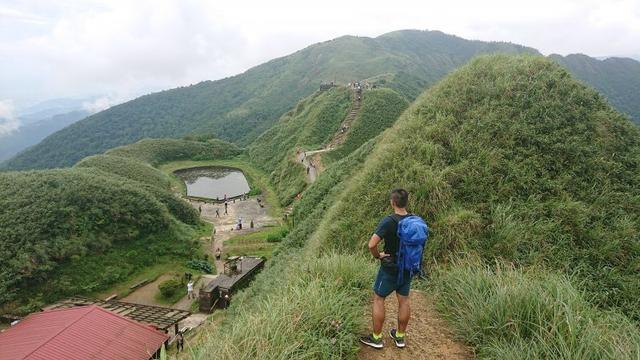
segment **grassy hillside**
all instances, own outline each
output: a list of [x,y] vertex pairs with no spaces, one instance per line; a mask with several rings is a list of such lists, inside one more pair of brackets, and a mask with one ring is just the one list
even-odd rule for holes
[[[301,358],[352,358],[358,349],[357,334],[365,329],[364,311],[373,278],[374,261],[367,260],[365,244],[377,221],[388,212],[388,190],[403,185],[412,192],[411,211],[425,216],[433,230],[426,255],[433,280],[428,283],[415,282],[417,287],[428,289],[459,335],[476,347],[480,358],[520,359],[525,358],[638,358],[640,350],[638,261],[639,257],[640,203],[638,168],[640,157],[640,132],[594,91],[574,80],[563,68],[541,57],[479,57],[421,96],[390,130],[332,166],[304,193],[294,210],[296,223],[269,267],[257,279],[254,286],[236,298],[225,321],[210,335],[217,340],[197,348],[195,358],[205,358],[214,351],[223,358],[247,358],[259,356],[274,359]],[[366,148],[376,145],[370,156]]]
[[408,106],[408,102],[400,95],[396,92],[390,89],[383,88],[367,91],[363,94],[360,112],[353,124],[344,143],[336,149],[326,154],[327,159],[341,159],[354,151],[367,141],[393,125],[393,124],[399,116]]
[[141,161],[134,159],[120,156],[108,155],[95,155],[84,159],[74,166],[76,167],[93,168],[124,177],[146,184],[166,189],[170,186],[169,178],[163,173]]
[[[541,58],[488,57],[479,59],[438,85],[421,99],[370,161],[370,167],[363,173],[359,187],[350,192],[337,213],[350,213],[348,217],[338,215],[327,233],[337,248],[352,247],[370,232],[387,201],[384,195],[390,186],[403,185],[414,194],[412,210],[430,219],[434,234],[429,256],[444,260],[452,252],[476,252],[489,261],[498,256],[520,265],[535,265],[570,273],[575,272],[590,285],[584,289],[595,297],[594,303],[607,307],[618,308],[634,319],[640,319],[637,295],[640,283],[636,275],[640,250],[638,235],[640,228],[640,186],[637,170],[640,159],[640,135],[637,129],[620,114],[612,110],[601,96],[572,79],[565,70]],[[374,173],[379,180],[373,183],[369,180]],[[340,230],[349,228],[347,235]]]
[[605,95],[612,105],[620,111],[629,115],[635,123],[640,124],[640,62],[629,58],[609,58],[604,60],[600,60],[584,55],[578,54],[574,54],[563,57],[559,55],[551,55],[550,57],[568,70],[578,78],[589,84]]
[[248,155],[253,163],[270,174],[270,179],[276,189],[281,204],[289,204],[297,194],[303,190],[306,184],[305,179],[304,168],[297,164],[296,153],[298,149],[308,150],[317,149],[331,138],[340,127],[341,123],[348,113],[352,101],[350,91],[344,87],[336,87],[324,92],[318,92],[302,101],[292,110],[283,116],[279,122],[257,139],[248,149]]
[[171,193],[169,180],[166,175],[152,166],[163,162],[184,159],[226,159],[241,152],[235,145],[216,140],[146,140],[112,150],[106,155],[97,155],[84,159],[72,169],[0,173],[0,221],[3,225],[0,229],[0,260],[6,265],[0,275],[0,310],[14,312],[29,311],[45,302],[52,301],[64,296],[90,294],[126,280],[148,267],[169,263],[180,264],[200,254],[198,239],[205,228],[199,221],[198,213],[188,204]]
[[375,38],[346,36],[313,45],[282,58],[272,60],[236,76],[216,81],[206,81],[192,86],[178,88],[144,96],[93,115],[50,136],[38,145],[22,153],[7,163],[8,168],[13,170],[70,166],[84,157],[102,152],[113,147],[135,142],[143,138],[181,137],[188,134],[209,133],[226,140],[247,144],[266,130],[301,99],[312,94],[322,81],[334,80],[344,83],[357,79],[364,79],[383,74],[392,74],[390,86],[398,86],[398,90],[407,97],[413,99],[426,87],[479,52],[505,51],[509,52],[536,51],[529,48],[511,44],[470,41],[435,31],[402,31]]
[[237,155],[241,153],[241,149],[234,144],[216,139],[196,140],[178,139],[145,139],[130,145],[115,148],[106,152],[107,155],[111,155],[130,158],[155,166],[165,162],[183,160],[201,160],[224,159]]
[[[47,300],[65,295],[71,295],[68,291],[82,287],[91,287],[90,283],[79,284],[74,282],[65,283],[57,278],[54,284],[46,284],[60,264],[77,261],[89,255],[96,261],[96,255],[103,254],[113,247],[143,238],[150,238],[172,231],[174,221],[164,205],[134,182],[93,169],[60,170],[0,173],[0,221],[3,225],[0,229],[0,258],[4,264],[0,279],[0,304],[4,305],[14,299],[24,296],[29,290],[46,285],[48,289],[40,300]],[[92,280],[105,285],[118,279],[118,273],[110,274],[100,271]]]

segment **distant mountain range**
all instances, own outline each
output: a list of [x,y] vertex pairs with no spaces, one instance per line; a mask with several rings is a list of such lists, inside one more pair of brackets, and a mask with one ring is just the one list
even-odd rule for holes
[[[365,79],[393,89],[411,101],[425,89],[478,54],[499,52],[540,54],[536,49],[510,43],[471,41],[437,31],[402,30],[385,34],[375,38],[346,36],[313,45],[287,56],[272,60],[236,76],[214,81],[205,81],[195,85],[168,90],[144,96],[93,115],[49,136],[40,143],[5,163],[7,169],[49,168],[70,166],[84,157],[147,137],[180,137],[192,134],[208,134],[243,145],[248,144],[267,129],[300,99],[313,93],[323,81],[346,82]],[[622,82],[620,77],[635,70],[640,64],[633,60],[598,60],[589,58],[590,62],[574,60],[574,56],[564,57],[552,56],[559,62],[577,76],[601,91],[617,107],[639,121],[640,91],[629,92],[640,87],[640,81],[634,76],[627,76],[627,82]]]
[[579,79],[590,85],[606,96],[612,105],[620,111],[629,115],[636,123],[640,123],[640,62],[629,58],[625,58],[611,57],[603,60],[599,60],[582,54],[574,54],[563,57],[555,54],[549,57],[571,72]]
[[90,113],[83,110],[77,110],[66,113],[42,117],[46,112],[40,112],[36,114],[31,114],[20,118],[22,125],[16,130],[4,135],[0,135],[0,162],[10,158],[25,149],[38,143],[49,135],[67,126],[88,116]]
[[0,134],[0,162],[12,157],[21,151],[29,147],[38,143],[49,135],[69,125],[90,115],[91,111],[85,109],[86,105],[95,101],[99,97],[93,96],[91,97],[69,98],[59,98],[46,100],[35,104],[18,109],[15,113],[15,117],[19,124],[18,129],[4,134]]

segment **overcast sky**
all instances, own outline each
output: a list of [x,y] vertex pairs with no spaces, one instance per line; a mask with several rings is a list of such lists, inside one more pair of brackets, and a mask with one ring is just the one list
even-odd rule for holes
[[[90,0],[22,1],[0,0],[0,117],[10,118],[14,110],[30,103],[51,98],[96,95],[104,95],[94,107],[99,108],[149,92],[233,75],[272,58],[285,55],[308,45],[343,35],[375,36],[398,29],[422,29],[439,30],[470,39],[507,41],[535,47],[544,53],[585,53],[592,56],[627,55],[640,54],[640,0],[542,0],[530,1],[472,0],[422,1],[394,0],[390,1],[356,0],[285,1],[155,0]],[[10,121],[0,122],[0,130],[14,125]]]

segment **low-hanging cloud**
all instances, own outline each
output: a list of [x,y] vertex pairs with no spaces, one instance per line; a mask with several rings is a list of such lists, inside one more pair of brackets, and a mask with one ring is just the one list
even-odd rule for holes
[[0,100],[0,136],[4,136],[9,134],[16,130],[20,127],[20,122],[15,116],[15,109],[12,100]]
[[230,76],[272,58],[285,55],[312,43],[344,35],[376,36],[389,31],[411,28],[440,30],[470,39],[508,41],[534,47],[545,53],[584,53],[595,56],[640,54],[640,2],[636,0],[613,0],[606,2],[595,0],[545,0],[518,2],[505,0],[428,2],[420,0],[398,0],[392,5],[362,0],[345,1],[329,0],[308,3],[290,0],[276,0],[265,2],[227,2],[200,0],[76,0],[63,0],[54,2],[6,0],[0,6],[0,91],[0,97],[22,101],[65,96],[83,96],[94,94],[126,93],[134,97],[148,92]]

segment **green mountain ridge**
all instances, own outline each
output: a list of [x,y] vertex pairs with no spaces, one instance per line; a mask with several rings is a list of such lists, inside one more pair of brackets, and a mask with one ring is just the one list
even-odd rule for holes
[[5,168],[15,170],[70,166],[84,157],[105,151],[110,148],[134,142],[143,138],[180,137],[190,134],[207,133],[245,146],[267,129],[299,100],[313,93],[321,82],[333,80],[343,83],[391,73],[391,80],[385,86],[396,89],[411,101],[427,87],[450,71],[468,61],[473,55],[483,52],[537,52],[533,49],[506,43],[470,41],[436,31],[406,30],[373,38],[346,36],[313,45],[289,55],[266,62],[239,75],[215,81],[207,81],[188,87],[178,88],[144,96],[93,115],[48,137],[39,144],[4,163]]
[[624,113],[628,114],[635,123],[640,123],[640,62],[630,58],[610,57],[603,60],[599,60],[582,54],[574,54],[563,56],[552,54],[549,57],[567,69],[577,78],[592,86],[603,94],[615,108]]

